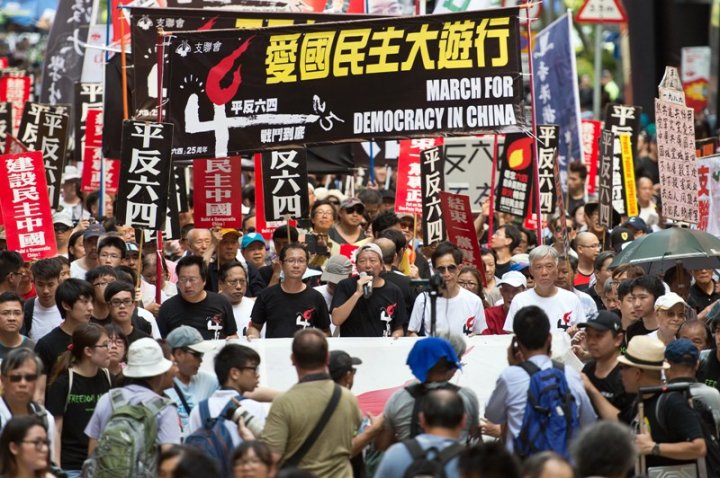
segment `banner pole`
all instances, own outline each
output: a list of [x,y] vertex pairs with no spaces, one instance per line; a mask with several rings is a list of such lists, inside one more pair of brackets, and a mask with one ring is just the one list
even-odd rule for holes
[[136,283],[136,289],[141,288],[142,274],[142,262],[144,242],[144,230],[141,230],[138,252],[137,274]]
[[531,28],[532,21],[529,15],[529,8],[526,4],[526,21],[528,37],[528,71],[530,79],[531,101],[531,112],[532,110],[531,120],[533,140],[534,164],[534,177],[533,184],[535,191],[533,199],[535,203],[536,217],[536,227],[537,241],[538,245],[543,245],[542,230],[542,223],[539,184],[539,169],[538,156],[537,133],[537,124],[535,115],[536,111],[534,82],[532,52],[533,50],[533,44]]
[[499,145],[498,134],[494,134],[494,140],[493,155],[491,173],[491,182],[489,194],[489,208],[487,221],[488,225],[487,240],[487,246],[490,247],[491,238],[494,233],[494,208],[496,180],[498,156]]
[[126,120],[129,118],[129,109],[127,93],[127,73],[126,71],[127,67],[125,46],[124,18],[125,14],[124,9],[120,8],[119,28],[120,30],[120,48],[121,70],[122,92],[123,114],[123,119]]
[[[157,122],[161,124],[163,117],[163,113],[162,109],[163,103],[163,90],[164,58],[164,32],[162,28],[158,28],[156,51],[157,49],[157,56],[158,76],[157,80],[158,86],[158,101]],[[163,236],[162,229],[158,228],[156,232],[156,246],[158,257],[156,265],[156,284],[155,299],[157,304],[161,304],[161,293],[164,281],[162,260],[163,258]]]
[[417,213],[413,213],[413,226],[411,240],[411,244],[409,260],[411,266],[414,264],[416,257],[415,244],[416,240],[417,218]]

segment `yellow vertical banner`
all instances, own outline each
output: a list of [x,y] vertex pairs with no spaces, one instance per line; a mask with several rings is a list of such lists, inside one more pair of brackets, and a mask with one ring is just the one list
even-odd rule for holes
[[637,195],[634,170],[634,164],[631,141],[631,134],[625,133],[620,133],[619,136],[621,147],[621,156],[623,168],[623,180],[626,193],[626,212],[628,217],[637,216],[639,213],[638,208]]

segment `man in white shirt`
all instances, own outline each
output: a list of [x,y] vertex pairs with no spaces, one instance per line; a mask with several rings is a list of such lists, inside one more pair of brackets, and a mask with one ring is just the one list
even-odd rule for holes
[[40,259],[31,266],[31,270],[36,291],[37,297],[26,302],[24,308],[26,319],[23,333],[36,342],[62,323],[63,319],[56,304],[55,293],[59,285],[62,265],[59,259]]
[[247,286],[247,273],[245,268],[239,261],[230,261],[222,264],[218,274],[220,294],[225,296],[231,303],[237,327],[237,332],[239,336],[246,336],[251,313],[254,305],[254,298],[245,297]]
[[586,320],[586,316],[580,301],[574,293],[561,289],[556,286],[558,275],[558,252],[550,246],[543,245],[535,248],[530,252],[530,270],[535,282],[534,288],[518,294],[514,297],[505,322],[504,330],[512,332],[515,314],[524,306],[535,305],[544,310],[550,321],[551,331],[567,330],[575,324]]

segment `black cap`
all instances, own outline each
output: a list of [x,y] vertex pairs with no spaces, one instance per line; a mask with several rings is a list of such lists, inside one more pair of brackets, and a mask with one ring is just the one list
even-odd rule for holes
[[620,317],[613,313],[605,310],[601,310],[597,314],[590,317],[586,322],[577,324],[578,329],[588,327],[601,331],[609,330],[616,333],[622,331],[622,325]]
[[623,245],[634,240],[634,232],[628,228],[621,226],[613,228],[610,238],[612,248],[617,252],[621,251]]
[[354,366],[363,363],[358,357],[351,357],[347,352],[339,350],[330,351],[329,370],[332,379],[337,380],[348,372],[352,370]]

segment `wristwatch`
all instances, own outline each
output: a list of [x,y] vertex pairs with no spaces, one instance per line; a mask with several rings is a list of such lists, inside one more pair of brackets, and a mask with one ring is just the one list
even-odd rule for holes
[[655,443],[651,451],[651,455],[658,456],[660,455],[660,445],[657,443]]

